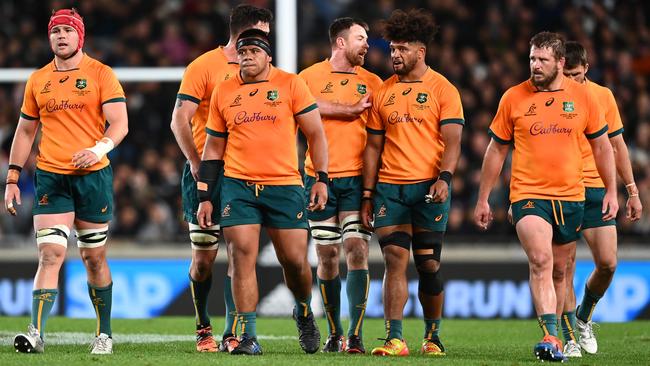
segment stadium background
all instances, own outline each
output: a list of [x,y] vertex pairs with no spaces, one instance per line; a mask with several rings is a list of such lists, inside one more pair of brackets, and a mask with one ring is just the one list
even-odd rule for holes
[[[429,51],[428,64],[451,80],[460,90],[467,123],[463,135],[463,152],[453,183],[453,198],[442,268],[447,282],[446,317],[525,318],[533,316],[525,257],[506,218],[509,175],[503,175],[491,198],[496,219],[489,232],[479,232],[471,222],[482,157],[489,140],[486,131],[503,91],[528,77],[528,39],[540,30],[558,31],[588,46],[590,66],[589,78],[611,88],[619,104],[634,172],[647,215],[634,225],[619,215],[621,260],[614,284],[595,312],[595,320],[618,321],[650,317],[650,174],[650,4],[640,1],[535,1],[511,0],[486,3],[456,0],[407,1],[379,0],[369,7],[367,2],[347,0],[313,0],[297,2],[297,31],[286,35],[271,27],[276,39],[297,37],[297,65],[300,70],[330,55],[326,27],[337,16],[356,16],[365,19],[371,26],[366,67],[384,78],[391,74],[388,46],[379,35],[379,24],[394,8],[425,7],[432,11],[441,29]],[[111,155],[115,177],[115,218],[111,226],[109,254],[115,282],[114,313],[116,317],[146,317],[170,314],[192,314],[187,279],[190,249],[180,207],[180,173],[185,162],[168,126],[179,81],[122,82],[127,95],[130,125],[129,135]],[[47,44],[46,25],[52,9],[75,5],[84,18],[87,32],[85,52],[113,67],[184,67],[199,54],[227,42],[227,16],[235,1],[128,0],[116,5],[107,0],[77,2],[24,0],[0,2],[4,22],[0,23],[0,73],[11,74],[13,68],[39,68],[53,58]],[[34,153],[19,181],[24,199],[18,218],[0,214],[0,316],[29,314],[31,282],[37,263],[30,211],[33,198]],[[291,308],[288,291],[281,283],[281,273],[267,238],[263,236],[259,267],[261,293],[260,314],[281,316]],[[61,293],[56,312],[70,316],[94,317],[85,292],[84,271],[72,240],[61,280]],[[0,174],[6,173],[8,155],[23,95],[24,81],[0,83]],[[367,315],[382,317],[380,293],[383,268],[377,245],[371,245],[371,286]],[[580,244],[576,286],[579,297],[591,266],[585,246]],[[210,308],[213,314],[223,313],[220,282],[216,279]],[[412,281],[406,315],[418,316],[416,281]],[[249,1],[275,11],[288,1]],[[223,250],[215,267],[216,274],[225,272]],[[620,203],[623,208],[626,196],[621,186]],[[276,47],[276,59],[287,51]],[[318,295],[313,303],[319,313]],[[313,248],[309,259],[315,263]]]

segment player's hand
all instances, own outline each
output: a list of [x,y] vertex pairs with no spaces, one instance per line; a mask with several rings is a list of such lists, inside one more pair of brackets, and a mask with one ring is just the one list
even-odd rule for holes
[[439,179],[434,183],[432,184],[429,190],[429,194],[425,196],[425,201],[428,203],[438,203],[445,202],[448,196],[448,191],[449,185],[443,180]]
[[14,205],[14,200],[16,205],[21,205],[20,189],[17,184],[7,184],[5,187],[4,199],[5,207],[8,213],[16,217],[17,211]]
[[212,220],[213,204],[209,201],[204,201],[199,204],[197,213],[197,217],[198,223],[201,228],[206,229],[209,227],[213,226]]
[[488,201],[479,201],[475,207],[474,216],[475,224],[484,230],[488,230],[487,229],[493,218],[493,217]]
[[352,104],[353,112],[354,113],[358,115],[362,113],[368,108],[372,106],[372,104],[370,100],[371,96],[371,92],[369,92],[361,98],[358,102],[353,105]]
[[368,229],[372,231],[373,229],[372,220],[373,222],[373,216],[374,204],[372,199],[363,199],[361,202],[360,213],[360,217],[362,224]]
[[510,205],[507,212],[507,218],[508,222],[512,225],[514,225],[512,213],[512,205]]
[[628,197],[626,204],[626,216],[631,222],[637,221],[641,218],[642,210],[643,209],[641,201],[637,193],[635,196]]
[[307,209],[312,212],[315,211],[320,211],[324,210],[328,199],[328,189],[327,185],[323,182],[317,182],[312,185],[310,196],[310,200]]
[[619,208],[616,192],[616,190],[608,190],[605,194],[603,201],[601,213],[603,214],[602,218],[604,222],[605,221],[615,219]]
[[72,159],[72,163],[75,168],[87,168],[92,166],[99,162],[100,160],[97,155],[93,152],[87,149],[83,149],[73,154]]
[[190,160],[189,162],[190,166],[190,170],[191,174],[195,181],[196,182],[200,181],[199,180],[198,174],[199,168],[201,161],[199,158],[197,161],[194,161]]

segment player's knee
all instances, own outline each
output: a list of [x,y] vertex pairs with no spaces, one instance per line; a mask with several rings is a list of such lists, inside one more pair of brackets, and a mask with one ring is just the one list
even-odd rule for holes
[[344,241],[355,238],[360,239],[366,242],[370,240],[371,236],[371,232],[364,227],[358,214],[354,214],[346,217],[342,220],[341,224],[342,236],[342,240]]
[[339,255],[338,246],[333,246],[327,245],[329,246],[319,246],[317,249],[318,255],[319,265],[326,268],[332,268],[338,265]]
[[567,271],[566,270],[566,266],[554,266],[553,269],[552,276],[554,281],[562,281],[565,279]]
[[203,230],[199,225],[189,223],[189,234],[191,245],[193,250],[216,250],[218,247],[218,242],[220,235],[220,225],[214,225]]
[[366,267],[368,259],[368,243],[360,239],[352,239],[345,243],[346,253],[346,260],[348,267],[357,268]]
[[190,270],[193,274],[193,278],[196,280],[203,280],[208,277],[209,277],[212,272],[212,267],[214,262],[211,258],[207,258],[200,256],[195,256],[193,257]]
[[79,248],[97,248],[105,245],[107,241],[108,225],[103,227],[98,228],[84,229],[77,229],[77,236],[78,240],[77,243]]
[[315,243],[319,245],[336,245],[341,243],[342,237],[341,233],[341,229],[336,222],[328,221],[313,221],[309,220],[310,229],[310,233]]
[[553,259],[551,253],[541,252],[531,253],[528,257],[529,264],[530,270],[533,275],[537,275],[545,272],[549,270],[553,265]]
[[596,263],[596,271],[597,271],[604,276],[610,277],[614,275],[617,266],[617,262],[616,258],[611,258],[613,259],[601,260],[597,262]]
[[419,232],[414,234],[413,239],[413,255],[415,264],[418,272],[438,272],[440,265],[441,253],[443,236],[443,232],[438,231],[434,232]]
[[51,227],[45,228],[40,229],[36,231],[36,241],[39,246],[43,244],[56,244],[67,248],[67,243],[70,233],[70,229],[65,225],[55,225]]
[[422,293],[433,296],[439,295],[443,290],[443,282],[439,271],[432,272],[418,271],[419,277],[418,290]]
[[60,267],[63,262],[65,258],[65,251],[57,250],[54,248],[43,248],[39,250],[39,267],[43,268],[44,267]]
[[88,271],[92,273],[96,273],[100,272],[102,268],[106,265],[106,258],[104,253],[83,252],[82,256],[82,260],[84,264]]

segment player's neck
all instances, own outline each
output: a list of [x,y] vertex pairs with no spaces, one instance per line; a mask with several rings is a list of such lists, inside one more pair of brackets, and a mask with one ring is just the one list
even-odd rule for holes
[[332,71],[337,72],[346,72],[350,73],[355,71],[355,66],[351,64],[345,55],[343,51],[333,50],[332,54],[329,60],[329,62],[332,68]]
[[61,71],[65,71],[77,68],[83,58],[83,53],[80,49],[75,55],[69,58],[65,59],[59,57],[59,56],[55,55],[54,59],[56,70]]
[[558,73],[558,76],[546,87],[538,87],[536,88],[540,91],[556,91],[561,89],[565,78],[561,73]]
[[236,44],[236,40],[230,39],[227,45],[223,47],[223,51],[225,55],[228,62],[238,62],[237,55]]
[[422,77],[427,71],[428,70],[428,66],[424,62],[420,62],[416,64],[416,65],[408,74],[401,76],[399,76],[399,80],[403,82],[419,81]]
[[266,70],[261,71],[260,73],[253,77],[249,77],[245,76],[240,70],[240,75],[244,83],[251,83],[263,81],[268,80],[271,71],[271,67],[270,63],[266,69]]

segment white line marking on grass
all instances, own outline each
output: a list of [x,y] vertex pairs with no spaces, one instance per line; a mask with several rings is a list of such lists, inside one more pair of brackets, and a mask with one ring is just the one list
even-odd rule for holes
[[[134,343],[139,344],[152,343],[178,342],[183,341],[195,341],[195,337],[190,334],[185,335],[173,334],[136,334],[114,333],[113,338],[116,343]],[[75,332],[47,332],[45,335],[45,341],[46,345],[81,345],[90,344],[95,336],[91,333]],[[257,335],[259,340],[297,340],[297,336],[261,335]],[[16,334],[8,331],[0,331],[0,344],[12,344]]]

